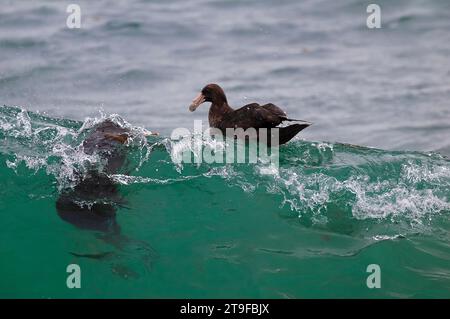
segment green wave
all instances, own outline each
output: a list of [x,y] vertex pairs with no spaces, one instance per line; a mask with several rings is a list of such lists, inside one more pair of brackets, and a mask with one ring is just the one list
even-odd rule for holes
[[167,138],[145,138],[143,128],[134,127],[117,115],[89,118],[82,122],[53,118],[14,107],[4,107],[0,108],[0,161],[1,185],[4,193],[26,192],[34,196],[54,196],[66,188],[74,186],[89,167],[99,164],[99,157],[86,155],[80,147],[83,138],[92,126],[106,118],[112,119],[132,129],[133,137],[129,145],[128,163],[123,171],[111,176],[121,187],[123,192],[137,192],[143,188],[190,186],[211,184],[204,188],[197,186],[190,189],[201,201],[211,201],[211,195],[208,191],[212,185],[225,195],[231,187],[240,190],[234,201],[239,201],[252,196],[256,199],[269,195],[274,198],[268,211],[281,211],[280,215],[296,218],[305,226],[323,228],[339,233],[359,234],[369,226],[369,236],[375,236],[370,229],[377,228],[380,222],[386,224],[383,234],[396,235],[418,231],[433,230],[439,225],[439,219],[450,211],[450,160],[436,153],[388,151],[338,143],[302,141],[298,140],[280,148],[280,163],[278,168],[263,163],[251,164],[176,164],[171,160],[186,148],[183,141],[173,141]]
[[[52,259],[51,272],[59,272],[64,263],[81,262],[88,277],[105,278],[100,292],[86,288],[78,294],[83,297],[104,296],[155,296],[192,297],[219,296],[215,279],[222,274],[227,277],[219,283],[227,288],[225,295],[285,297],[290,294],[301,295],[328,280],[331,268],[341,265],[337,271],[347,271],[353,275],[345,280],[351,289],[337,281],[321,296],[332,296],[340,290],[339,296],[372,296],[365,286],[365,277],[355,281],[353,274],[364,274],[367,264],[377,262],[390,272],[402,266],[408,279],[388,283],[380,295],[385,297],[412,296],[446,296],[448,289],[448,265],[450,194],[450,160],[437,153],[387,151],[346,144],[297,140],[280,147],[279,167],[260,161],[255,164],[176,164],[173,160],[190,147],[186,140],[176,141],[163,137],[146,138],[144,128],[133,126],[117,115],[104,115],[81,122],[54,118],[15,107],[0,107],[0,210],[3,241],[4,271],[23,273],[30,263],[43,263]],[[107,118],[131,130],[126,167],[109,178],[118,185],[120,201],[114,201],[115,195],[108,198],[115,207],[120,234],[104,232],[100,230],[83,231],[61,220],[56,204],[59,198],[94,169],[103,170],[100,156],[84,154],[81,146],[84,138],[93,126]],[[48,296],[68,296],[68,289],[46,290]],[[76,205],[94,205],[98,199],[88,196]],[[128,292],[127,280],[146,288]],[[318,276],[316,281],[302,281],[302,273]],[[48,277],[58,288],[60,277],[49,273]],[[23,296],[29,284],[25,279],[17,296]],[[432,285],[429,291],[418,292],[417,287]],[[197,264],[204,262],[206,270],[198,273]],[[43,296],[40,292],[28,292],[26,296]],[[214,145],[211,140],[202,140],[203,146]],[[216,275],[205,281],[204,273]],[[205,286],[204,290],[195,288],[198,282]],[[86,280],[92,288],[95,281]],[[277,291],[270,290],[272,286],[279,287]],[[224,271],[217,274],[217,266]],[[113,281],[115,289],[108,288]]]

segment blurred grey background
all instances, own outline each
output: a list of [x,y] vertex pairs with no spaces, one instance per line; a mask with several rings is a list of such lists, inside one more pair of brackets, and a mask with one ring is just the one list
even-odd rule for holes
[[[450,155],[450,0],[414,0],[376,1],[382,9],[382,29],[368,29],[366,7],[374,1],[346,0],[341,1],[197,0],[156,1],[144,0],[116,1],[26,1],[0,0],[0,104],[14,105],[53,116],[82,120],[88,116],[98,116],[100,108],[107,113],[118,113],[130,122],[168,135],[176,127],[193,128],[193,119],[203,119],[206,124],[208,107],[204,105],[195,113],[188,113],[188,104],[205,84],[214,81],[223,87],[232,106],[238,107],[251,102],[272,102],[286,109],[291,117],[313,121],[315,125],[301,133],[304,139],[352,143],[389,149],[434,150]],[[82,29],[68,29],[66,8],[72,2],[81,6]]]

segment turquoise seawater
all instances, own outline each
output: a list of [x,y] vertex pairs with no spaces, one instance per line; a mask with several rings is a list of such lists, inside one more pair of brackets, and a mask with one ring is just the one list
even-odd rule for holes
[[[450,0],[376,0],[381,8],[382,29],[368,29],[366,25],[368,0],[172,0],[95,0],[0,0],[0,106],[0,140],[0,297],[76,298],[81,297],[193,297],[355,298],[450,297],[450,257],[449,234],[450,192]],[[279,168],[261,161],[255,164],[178,164],[174,162],[189,145],[169,138],[174,128],[193,128],[194,119],[207,124],[208,104],[200,106],[194,114],[188,111],[189,104],[203,86],[211,82],[222,85],[232,108],[253,102],[278,104],[291,117],[314,122],[290,143],[280,148]],[[92,190],[92,197],[79,203],[89,207],[95,199],[112,203],[120,233],[80,229],[60,218],[55,203],[93,170],[105,164],[97,156],[84,154],[79,146],[95,124],[108,118],[133,131],[125,166],[112,177],[114,196],[100,196],[102,188]],[[81,289],[68,289],[66,267],[73,262],[81,266]],[[66,26],[68,4],[79,3],[81,11],[81,29],[70,29]],[[381,266],[381,289],[369,289],[366,284],[368,264]],[[144,128],[162,133],[159,137],[144,137]],[[215,145],[206,139],[202,145]]]
[[[144,137],[142,128],[133,126],[117,115],[89,118],[83,122],[52,118],[14,107],[0,107],[0,256],[0,297],[76,298],[83,297],[178,297],[182,298],[211,297],[289,298],[364,297],[448,297],[450,290],[450,243],[449,239],[450,187],[450,160],[438,153],[388,151],[345,144],[296,140],[280,148],[279,168],[261,162],[256,164],[175,164],[174,160],[186,146],[184,141],[175,141],[165,137]],[[60,219],[54,206],[59,194],[75,185],[86,167],[96,167],[98,158],[86,155],[79,144],[94,125],[107,118],[131,129],[134,135],[126,147],[129,154],[124,170],[110,177],[118,184],[121,200],[116,209],[120,232],[105,232],[80,229]],[[68,289],[66,267],[73,262],[81,267],[81,289]],[[381,289],[368,289],[366,267],[376,263],[381,269]]]

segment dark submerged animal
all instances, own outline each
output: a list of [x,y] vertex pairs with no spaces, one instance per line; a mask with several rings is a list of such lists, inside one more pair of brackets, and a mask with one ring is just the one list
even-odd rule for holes
[[[120,227],[116,219],[116,208],[124,203],[116,184],[108,175],[117,173],[124,169],[127,151],[123,144],[127,141],[129,134],[128,130],[111,121],[107,120],[95,126],[82,144],[84,152],[88,154],[98,154],[105,163],[102,169],[95,167],[82,177],[81,181],[72,189],[61,194],[56,203],[56,208],[59,216],[65,221],[81,229],[99,231],[98,238],[121,251],[121,255],[116,255],[114,251],[106,251],[82,253],[78,252],[68,252],[73,256],[80,258],[86,258],[98,260],[107,260],[111,259],[117,262],[119,257],[125,254],[139,255],[142,263],[147,269],[151,270],[153,262],[158,255],[146,242],[132,239],[121,234]],[[112,272],[125,278],[138,278],[138,273],[124,265],[113,264]]]
[[95,126],[90,134],[83,142],[83,148],[85,153],[90,155],[97,153],[105,162],[104,170],[93,169],[83,176],[81,181],[72,189],[64,192],[60,195],[56,203],[56,208],[59,216],[64,220],[79,228],[120,234],[120,228],[116,221],[116,206],[122,202],[117,186],[108,174],[117,173],[123,166],[126,157],[126,153],[122,144],[126,143],[128,136],[128,130],[109,120],[107,120]]
[[[257,103],[252,103],[235,110],[229,106],[224,92],[220,86],[216,84],[208,84],[203,88],[201,92],[193,101],[189,108],[191,112],[195,111],[198,106],[205,102],[211,102],[208,119],[211,127],[220,129],[225,134],[227,128],[241,128],[245,130],[252,128],[256,129],[259,135],[260,129],[265,128],[270,136],[271,129],[278,128],[279,140],[278,144],[284,144],[290,140],[302,130],[311,125],[311,123],[303,121],[288,118],[285,112],[277,106],[271,103],[260,105]],[[285,121],[292,121],[305,122],[301,124],[297,123],[284,127],[277,127]],[[270,138],[266,139],[269,143]]]

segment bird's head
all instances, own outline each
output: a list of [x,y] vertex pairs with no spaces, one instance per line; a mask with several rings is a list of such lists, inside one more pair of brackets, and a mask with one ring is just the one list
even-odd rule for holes
[[221,105],[228,102],[227,101],[225,94],[223,90],[219,85],[215,84],[207,84],[201,91],[197,96],[192,102],[189,108],[190,111],[192,112],[196,110],[198,106],[205,102],[210,102],[214,104]]

